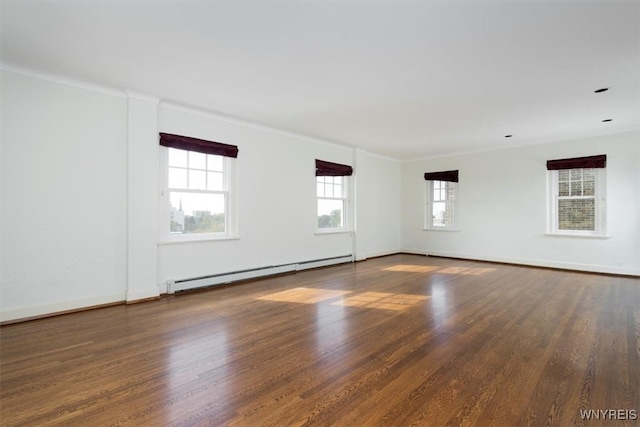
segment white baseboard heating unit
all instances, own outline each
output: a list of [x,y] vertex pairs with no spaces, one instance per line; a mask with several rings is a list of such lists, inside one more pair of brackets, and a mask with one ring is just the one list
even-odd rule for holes
[[167,281],[167,292],[171,294],[182,291],[190,290],[218,285],[231,283],[243,280],[268,276],[339,264],[349,263],[353,262],[353,254],[313,260],[274,266],[269,266],[237,271],[206,276],[179,280]]

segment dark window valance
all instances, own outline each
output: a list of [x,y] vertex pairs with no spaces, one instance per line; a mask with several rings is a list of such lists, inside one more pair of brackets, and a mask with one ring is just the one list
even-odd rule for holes
[[165,133],[160,133],[160,145],[173,148],[215,155],[219,155],[228,157],[237,158],[238,152],[237,146],[210,141],[184,136]]
[[458,182],[458,170],[453,170],[449,171],[433,172],[423,174],[425,180],[441,181]]
[[598,155],[594,156],[552,160],[547,161],[547,170],[553,170],[571,169],[582,168],[605,168],[606,164],[606,155]]
[[316,159],[316,176],[351,176],[353,173],[353,169],[351,166],[324,161]]

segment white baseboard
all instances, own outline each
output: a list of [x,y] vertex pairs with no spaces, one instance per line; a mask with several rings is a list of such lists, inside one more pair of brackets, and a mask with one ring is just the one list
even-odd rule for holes
[[374,252],[370,252],[366,254],[363,256],[359,256],[354,260],[359,261],[363,261],[370,258],[382,257],[392,255],[394,255],[402,252],[401,248],[395,250],[380,251]]
[[53,315],[70,311],[79,310],[102,305],[123,302],[125,301],[125,292],[105,295],[69,301],[65,301],[56,303],[31,306],[27,306],[6,310],[0,311],[0,322],[6,322],[43,316]]
[[152,298],[156,298],[160,296],[159,287],[155,287],[150,289],[136,290],[132,290],[127,292],[126,297],[126,302],[128,303],[148,299]]
[[564,262],[549,260],[519,258],[488,256],[475,254],[471,254],[452,252],[424,250],[408,249],[403,249],[402,252],[407,253],[431,256],[439,256],[443,257],[493,262],[551,268],[589,272],[621,275],[640,276],[640,269],[578,263]]

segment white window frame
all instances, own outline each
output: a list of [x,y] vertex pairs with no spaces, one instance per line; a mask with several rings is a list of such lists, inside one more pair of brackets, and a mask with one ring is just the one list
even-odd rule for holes
[[[316,198],[315,221],[315,229],[316,234],[325,234],[346,232],[350,232],[350,225],[351,227],[349,204],[350,206],[350,196],[351,176],[316,176],[315,185]],[[324,228],[320,228],[318,225],[318,219],[319,201],[322,200],[338,200],[342,201],[342,227]],[[341,197],[327,197],[325,196],[319,197],[317,187],[319,178],[325,179],[328,178],[337,179],[341,179],[342,195]]]
[[[424,230],[439,231],[459,231],[459,182],[436,180],[425,180],[425,212],[423,228]],[[439,226],[433,224],[433,208],[434,202],[442,202],[434,200],[434,186],[436,182],[443,182],[455,185],[455,199],[452,201],[454,210],[453,225],[449,226]]]
[[[222,155],[223,169],[223,190],[198,190],[178,188],[174,189],[169,188],[169,147],[160,146],[160,210],[161,214],[160,223],[160,244],[172,243],[236,239],[238,238],[236,204],[236,159]],[[173,190],[186,193],[223,194],[225,199],[225,231],[209,233],[176,233],[170,231],[170,219],[171,211],[170,194]]]
[[578,169],[593,169],[595,172],[595,181],[594,196],[564,196],[561,198],[572,199],[594,199],[595,219],[595,230],[571,230],[559,229],[558,207],[559,195],[559,170],[549,170],[547,175],[548,185],[547,220],[547,235],[586,237],[608,237],[606,234],[606,168],[575,168]]

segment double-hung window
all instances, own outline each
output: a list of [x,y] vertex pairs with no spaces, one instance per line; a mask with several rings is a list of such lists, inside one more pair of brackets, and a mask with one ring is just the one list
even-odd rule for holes
[[456,230],[458,227],[458,170],[435,172],[425,173],[424,177],[426,181],[426,191],[425,228],[433,230]]
[[235,235],[235,228],[233,210],[233,164],[237,155],[237,147],[188,137],[161,133],[160,143],[163,147],[163,160],[165,173],[163,196],[165,214],[162,222],[163,238],[170,241],[199,240],[203,239],[227,237]]
[[589,235],[596,236],[605,234],[606,229],[605,212],[605,177],[606,155],[554,160],[547,162],[550,187],[550,196],[548,214],[548,233],[555,234]]
[[343,231],[348,229],[348,202],[349,178],[352,174],[353,170],[351,166],[333,163],[320,160],[316,160],[316,184],[317,206],[317,229],[319,232],[338,231]]

